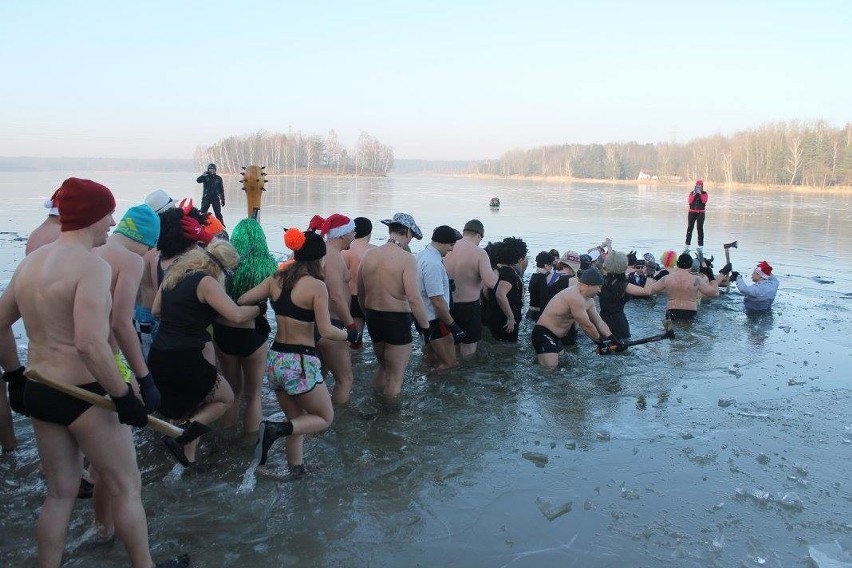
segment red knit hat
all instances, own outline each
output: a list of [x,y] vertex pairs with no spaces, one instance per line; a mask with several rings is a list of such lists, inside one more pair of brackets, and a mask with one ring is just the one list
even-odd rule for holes
[[755,268],[755,272],[756,272],[764,279],[769,279],[771,275],[772,271],[772,266],[768,262],[764,260],[759,263]]
[[106,187],[91,180],[75,178],[71,177],[65,180],[57,193],[57,204],[59,208],[59,215],[62,232],[84,229],[92,225],[114,211],[116,207],[116,202],[110,190]]
[[695,184],[696,187],[700,187],[703,188],[703,180],[699,179],[698,179]]

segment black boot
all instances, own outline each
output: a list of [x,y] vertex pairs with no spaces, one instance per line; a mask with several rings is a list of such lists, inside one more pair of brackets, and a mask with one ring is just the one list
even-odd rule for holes
[[165,435],[162,439],[163,442],[178,462],[185,467],[189,467],[191,463],[186,456],[183,450],[183,446],[193,441],[203,435],[211,431],[211,427],[196,421],[192,421],[185,427],[183,432],[180,436],[173,438]]
[[272,445],[278,438],[292,434],[293,430],[292,422],[287,421],[280,423],[267,421],[263,421],[260,425],[258,443],[261,450],[259,465],[264,465],[267,460],[269,450]]

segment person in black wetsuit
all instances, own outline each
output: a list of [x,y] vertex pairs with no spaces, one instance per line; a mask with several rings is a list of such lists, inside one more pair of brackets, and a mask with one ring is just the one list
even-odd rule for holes
[[546,288],[552,279],[554,280],[558,277],[553,269],[554,259],[551,253],[547,251],[542,251],[535,258],[536,266],[536,270],[531,276],[528,284],[529,296],[530,294],[529,305],[525,317],[533,321],[537,320],[541,312],[541,300],[542,290]]
[[151,313],[160,317],[160,326],[150,350],[148,364],[161,395],[160,412],[169,419],[185,421],[184,434],[177,438],[164,437],[163,442],[178,461],[186,467],[194,466],[198,438],[210,430],[209,426],[223,414],[233,402],[234,396],[230,386],[217,371],[211,339],[207,329],[220,315],[232,322],[239,323],[254,320],[260,313],[260,306],[238,306],[227,294],[223,284],[239,263],[239,256],[232,245],[226,241],[215,239],[204,249],[197,247],[181,255],[170,267],[154,300]]
[[645,278],[642,286],[638,286],[628,281],[625,272],[628,266],[628,258],[626,254],[620,251],[611,251],[607,256],[603,264],[605,274],[604,283],[599,294],[600,316],[610,329],[613,335],[620,339],[630,338],[630,327],[624,311],[624,306],[630,296],[651,296],[653,279]]
[[221,208],[225,207],[225,193],[223,180],[221,176],[217,175],[217,169],[215,164],[211,163],[203,174],[198,177],[196,181],[203,184],[202,200],[200,209],[202,213],[207,213],[212,204],[215,217],[225,226]]

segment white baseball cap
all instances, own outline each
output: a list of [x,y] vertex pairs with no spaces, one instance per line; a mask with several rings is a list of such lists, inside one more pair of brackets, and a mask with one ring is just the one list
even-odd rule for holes
[[163,189],[157,189],[150,193],[145,198],[145,203],[154,210],[158,214],[164,211],[170,207],[173,207],[175,202]]

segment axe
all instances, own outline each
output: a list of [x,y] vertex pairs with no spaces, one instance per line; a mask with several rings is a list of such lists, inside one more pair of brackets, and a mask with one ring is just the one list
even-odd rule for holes
[[[738,243],[735,239],[735,241],[723,245],[724,250],[726,259],[726,264],[730,264],[730,255],[729,248],[738,248]],[[726,294],[730,288],[730,281],[726,285]]]

